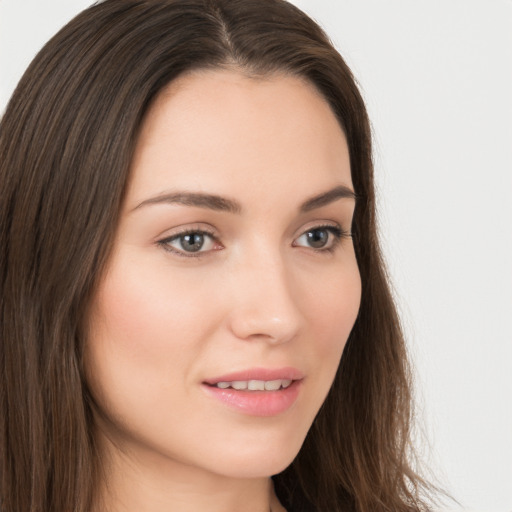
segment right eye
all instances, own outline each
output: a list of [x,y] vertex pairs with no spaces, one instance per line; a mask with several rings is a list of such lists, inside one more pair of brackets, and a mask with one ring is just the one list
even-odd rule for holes
[[196,230],[197,231],[188,231],[177,234],[159,241],[158,244],[162,246],[168,251],[176,253],[181,256],[190,257],[198,256],[204,253],[215,249],[216,241],[212,234],[208,233],[208,232]]

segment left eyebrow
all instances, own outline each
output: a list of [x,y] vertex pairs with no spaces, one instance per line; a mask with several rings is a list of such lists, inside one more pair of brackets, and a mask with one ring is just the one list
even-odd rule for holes
[[304,213],[320,208],[340,199],[346,198],[356,200],[357,196],[353,190],[344,185],[340,185],[326,192],[317,195],[304,202],[300,207],[300,212]]

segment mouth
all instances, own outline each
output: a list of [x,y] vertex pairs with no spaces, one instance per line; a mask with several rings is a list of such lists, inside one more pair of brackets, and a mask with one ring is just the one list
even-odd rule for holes
[[218,400],[229,408],[246,415],[266,417],[279,415],[291,408],[296,402],[300,392],[304,375],[298,370],[294,368],[286,368],[274,370],[260,368],[226,375],[203,382],[203,388],[209,396]]
[[239,391],[247,390],[250,391],[277,391],[288,388],[294,381],[290,379],[278,379],[276,380],[251,380],[245,381],[241,380],[231,381],[221,381],[211,385],[210,386],[222,389],[233,389]]

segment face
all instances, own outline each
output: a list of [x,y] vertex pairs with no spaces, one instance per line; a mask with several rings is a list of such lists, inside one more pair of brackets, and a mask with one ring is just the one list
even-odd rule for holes
[[150,457],[160,463],[224,476],[261,478],[281,471],[294,459],[333,381],[347,339],[357,315],[360,299],[360,279],[350,232],[354,206],[348,149],[344,135],[326,101],[309,84],[288,75],[257,79],[226,71],[209,71],[186,74],[161,93],[146,117],[132,164],[132,174],[110,262],[94,299],[86,357],[88,383],[99,407],[101,432],[140,461]]

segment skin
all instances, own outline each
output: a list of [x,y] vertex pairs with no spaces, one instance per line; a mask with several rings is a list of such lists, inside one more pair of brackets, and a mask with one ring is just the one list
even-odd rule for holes
[[[300,213],[302,203],[341,185],[352,190],[348,149],[343,132],[324,98],[309,84],[293,76],[279,75],[255,79],[236,71],[212,70],[185,74],[161,93],[147,114],[134,155],[130,181],[111,258],[93,302],[86,358],[88,383],[97,403],[96,423],[108,477],[98,510],[151,512],[174,511],[263,512],[284,510],[275,498],[269,476],[284,470],[296,455],[332,383],[346,342],[357,315],[360,299],[360,279],[351,236],[336,237],[328,228],[339,226],[349,234],[355,199],[338,197],[321,206]],[[288,366],[298,368],[304,375],[296,402],[286,412],[270,417],[249,416],[211,397],[202,387],[206,379],[253,367],[278,368]],[[213,194],[237,201],[240,212],[154,200],[175,191]],[[187,254],[178,235],[184,231],[207,231],[201,250]],[[321,249],[312,247],[307,234],[323,235],[327,241]]]

